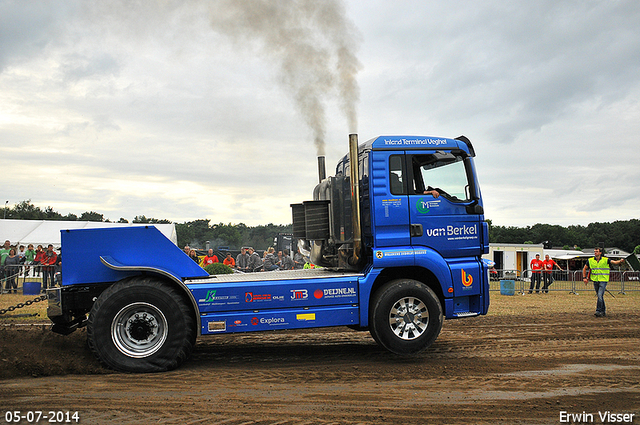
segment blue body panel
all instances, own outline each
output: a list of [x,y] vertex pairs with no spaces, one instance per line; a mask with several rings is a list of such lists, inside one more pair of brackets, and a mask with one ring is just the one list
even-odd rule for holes
[[[326,271],[326,277],[319,271],[303,271],[295,272],[283,271],[246,275],[220,276],[215,278],[186,283],[196,301],[201,315],[202,333],[232,332],[295,327],[334,326],[352,324],[357,324],[359,319],[359,297],[358,284],[361,274],[343,274]],[[216,324],[210,329],[209,322]],[[270,320],[264,319],[270,317],[276,319]]]
[[357,306],[346,305],[329,307],[295,308],[270,310],[246,311],[207,314],[201,317],[201,334],[229,333],[289,329],[354,325],[358,324],[359,310]]
[[[139,227],[87,229],[61,230],[61,238],[63,250],[62,275],[62,286],[78,284],[115,282],[131,275],[139,274],[139,271],[127,271],[126,267],[154,269],[179,281],[186,278],[202,277],[209,275],[156,228],[152,225]],[[100,257],[121,268],[117,270],[106,265]]]
[[186,284],[197,302],[201,313],[238,310],[275,309],[332,305],[339,304],[358,304],[358,281],[357,276],[304,279],[288,279],[286,276],[279,280],[226,282],[218,283],[204,283]]

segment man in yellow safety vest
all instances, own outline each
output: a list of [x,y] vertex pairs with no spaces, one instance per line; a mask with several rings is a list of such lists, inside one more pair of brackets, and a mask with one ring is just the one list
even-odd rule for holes
[[624,259],[616,260],[612,260],[603,256],[602,248],[596,247],[594,250],[594,257],[590,258],[583,268],[583,280],[586,286],[590,278],[593,283],[596,294],[597,294],[596,317],[602,317],[606,316],[606,308],[604,300],[604,295],[609,278],[611,264],[618,265],[625,261]]

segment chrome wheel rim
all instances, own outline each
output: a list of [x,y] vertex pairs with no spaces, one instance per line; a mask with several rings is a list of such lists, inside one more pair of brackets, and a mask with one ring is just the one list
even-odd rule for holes
[[420,299],[413,297],[404,297],[396,302],[391,309],[389,315],[389,325],[394,334],[403,340],[413,340],[420,337],[427,330],[429,319],[429,315],[427,307]]
[[138,302],[126,306],[119,311],[112,321],[111,331],[112,341],[120,352],[130,357],[137,358],[147,357],[158,351],[163,345],[167,338],[168,328],[167,321],[163,313],[156,307],[148,303]]

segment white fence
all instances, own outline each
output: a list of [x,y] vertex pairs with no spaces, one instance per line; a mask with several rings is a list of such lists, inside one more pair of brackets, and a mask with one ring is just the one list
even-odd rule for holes
[[[548,286],[548,291],[564,291],[575,294],[584,289],[593,290],[593,286],[590,282],[586,287],[583,281],[582,270],[571,270],[567,271],[555,270],[551,274],[553,283]],[[528,270],[521,271],[517,270],[493,270],[490,274],[490,291],[501,291],[501,280],[514,280],[515,291],[522,294],[530,292],[531,285],[532,271]],[[612,292],[616,291],[621,294],[628,292],[640,291],[640,272],[636,271],[612,271],[610,273],[610,280],[607,285],[607,289]],[[538,291],[542,291],[544,284],[544,272],[542,272]],[[536,292],[535,283],[531,291]]]
[[52,287],[60,284],[60,278],[59,267],[55,266],[31,265],[22,265],[6,266],[0,270],[0,279],[1,289],[0,293],[22,293],[33,294],[42,291],[48,287]]

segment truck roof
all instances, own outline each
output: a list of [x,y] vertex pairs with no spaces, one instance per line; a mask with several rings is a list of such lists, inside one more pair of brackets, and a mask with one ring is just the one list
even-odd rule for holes
[[[463,135],[453,139],[449,138],[426,136],[403,136],[397,135],[395,136],[377,136],[359,145],[358,150],[360,155],[364,152],[375,150],[422,150],[427,149],[440,150],[444,149],[451,150],[460,150],[466,152],[470,157],[475,157],[475,151],[469,139]],[[341,171],[349,161],[349,156],[347,153],[338,163],[336,167],[336,175],[341,174]]]
[[379,136],[365,142],[361,148],[375,150],[384,150],[397,149],[401,150],[414,149],[459,149],[464,151],[471,156],[475,156],[474,150],[469,139],[464,136],[460,136],[455,139],[441,137],[423,136],[405,136],[397,135],[395,136]]

